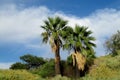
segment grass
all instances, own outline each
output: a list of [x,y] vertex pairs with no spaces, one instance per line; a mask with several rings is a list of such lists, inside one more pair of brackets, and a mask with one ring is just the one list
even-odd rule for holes
[[25,70],[0,70],[0,80],[29,80],[27,79],[32,80],[38,80],[40,78],[36,75],[32,75],[34,74],[28,72]]
[[94,64],[91,68],[88,75],[84,77],[85,80],[89,80],[89,79],[86,78],[90,78],[90,80],[115,80],[120,80],[120,75],[119,77],[120,73],[120,55],[113,57],[112,58],[109,54],[109,56],[100,57],[96,59],[95,58]]

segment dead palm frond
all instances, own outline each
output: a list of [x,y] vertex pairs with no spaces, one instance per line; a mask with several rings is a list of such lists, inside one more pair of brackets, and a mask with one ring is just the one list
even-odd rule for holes
[[75,66],[76,63],[78,68],[78,69],[83,71],[85,67],[86,61],[86,59],[81,53],[78,52],[70,54],[72,55],[73,62],[73,66]]

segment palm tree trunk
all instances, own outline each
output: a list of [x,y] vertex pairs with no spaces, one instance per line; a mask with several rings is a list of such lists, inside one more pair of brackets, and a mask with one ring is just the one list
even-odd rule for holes
[[57,76],[58,74],[61,75],[61,74],[60,61],[60,60],[59,47],[58,45],[57,48],[55,52],[55,70]]

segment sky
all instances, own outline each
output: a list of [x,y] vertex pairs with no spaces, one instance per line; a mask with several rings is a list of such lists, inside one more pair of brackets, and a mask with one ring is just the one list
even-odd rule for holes
[[[54,55],[50,48],[49,44],[43,44],[41,34],[44,31],[39,27],[44,24],[43,21],[47,19],[50,15],[50,17],[59,16],[65,20],[68,20],[68,25],[74,28],[74,25],[77,24],[86,26],[91,30],[93,31],[93,35],[96,39],[95,43],[97,44],[97,47],[95,48],[96,56],[102,56],[107,54],[103,45],[107,39],[119,30],[120,30],[120,0],[0,0],[0,69],[7,69],[11,66],[10,65],[21,60],[18,58],[26,54],[31,54],[42,57],[47,58],[54,58]],[[66,59],[66,57],[70,54],[66,51],[63,52],[61,49],[61,59]]]

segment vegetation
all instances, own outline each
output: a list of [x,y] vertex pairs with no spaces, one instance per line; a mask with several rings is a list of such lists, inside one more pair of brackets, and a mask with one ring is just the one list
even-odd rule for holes
[[27,70],[0,70],[0,80],[29,80],[27,79],[32,80],[38,80],[39,78],[39,76],[37,75],[35,75],[26,71]]
[[20,57],[20,58],[24,63],[28,65],[28,69],[32,68],[36,68],[39,67],[39,66],[44,64],[45,62],[45,60],[41,57],[34,56],[30,54],[27,54]]
[[109,39],[105,42],[105,46],[108,52],[112,54],[113,56],[116,55],[117,55],[117,54],[120,50],[120,31],[119,31],[115,34],[114,34],[109,38],[111,39]]
[[45,61],[42,57],[38,57],[30,54],[27,54],[20,57],[20,58],[23,62],[24,63],[18,62],[17,62],[11,65],[10,69],[31,69],[36,68],[44,64],[45,64],[46,60]]
[[38,74],[43,77],[51,77],[55,76],[55,71],[54,66],[55,68],[54,61],[52,58],[51,60],[46,63],[45,64],[41,66],[39,70],[40,70]]
[[[110,55],[107,56],[99,57],[94,60],[94,65],[91,66],[88,73],[83,77],[80,77],[77,79],[76,80],[119,80],[120,78],[120,61],[119,63],[120,59],[120,55],[118,55],[114,57],[113,57]],[[47,76],[43,78],[42,78],[40,74],[38,75],[34,73],[35,74],[32,74],[25,70],[0,70],[0,80],[29,80],[27,79],[32,80],[75,80],[75,79],[75,77],[70,77],[62,76],[58,75],[53,77],[54,76],[49,77]],[[67,66],[65,70],[68,68],[68,73],[72,73],[72,72]],[[40,69],[37,69],[38,74],[40,71]],[[43,70],[43,71],[47,69],[47,68]],[[50,69],[49,71],[51,72]],[[51,75],[53,74],[52,72]],[[69,65],[71,65],[70,63]],[[33,71],[35,71],[34,69]],[[53,69],[54,71],[54,68]]]
[[29,67],[27,65],[20,62],[15,62],[17,63],[12,64],[10,68],[11,69],[27,69]]

